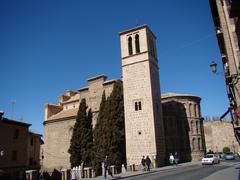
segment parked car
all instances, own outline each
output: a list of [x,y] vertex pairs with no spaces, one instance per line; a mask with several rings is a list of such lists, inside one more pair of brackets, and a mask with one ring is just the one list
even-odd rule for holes
[[234,153],[233,152],[229,152],[225,154],[225,159],[228,160],[234,160],[235,158]]
[[217,155],[213,154],[206,154],[206,156],[202,159],[201,163],[203,164],[201,165],[210,164],[216,164],[220,163],[220,160]]

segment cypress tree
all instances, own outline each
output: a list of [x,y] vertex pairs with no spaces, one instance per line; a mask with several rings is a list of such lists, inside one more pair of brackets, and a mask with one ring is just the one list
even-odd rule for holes
[[105,156],[108,155],[110,159],[111,164],[117,165],[120,168],[122,164],[126,163],[125,140],[125,134],[124,113],[123,92],[122,81],[117,81],[114,86],[113,90],[110,96],[106,99],[105,91],[103,92],[102,99],[100,106],[99,113],[96,125],[94,131],[94,150],[95,154],[94,161],[94,165],[95,169],[98,174],[101,172],[101,162],[103,162]]
[[92,117],[91,108],[88,113],[88,116],[86,111],[87,109],[86,100],[82,99],[80,103],[78,112],[72,135],[71,142],[68,152],[70,153],[70,162],[72,167],[77,166],[81,164],[81,161],[84,161],[85,166],[87,166],[91,165],[92,161],[92,148],[93,144],[92,131]]
[[82,161],[84,161],[84,166],[92,166],[93,154],[93,142],[92,125],[92,113],[91,109],[89,109],[87,117],[85,123],[83,123],[82,131],[82,135],[80,141],[81,147],[82,147],[81,151],[82,157]]
[[113,90],[108,100],[107,101],[107,106],[105,110],[107,122],[108,131],[107,136],[109,137],[105,138],[108,140],[107,145],[109,153],[108,154],[111,159],[111,164],[118,165],[116,166],[121,167],[121,165],[126,163],[126,159],[125,140],[125,133],[124,112],[123,91],[122,81],[117,81],[114,86]]
[[93,133],[94,138],[93,142],[94,146],[94,159],[93,163],[96,174],[100,174],[101,172],[101,163],[104,159],[104,156],[105,152],[104,147],[103,149],[105,143],[104,142],[105,135],[104,132],[105,128],[104,127],[105,121],[105,114],[106,98],[105,91],[103,91],[102,98],[99,110],[99,112],[96,125],[95,126]]

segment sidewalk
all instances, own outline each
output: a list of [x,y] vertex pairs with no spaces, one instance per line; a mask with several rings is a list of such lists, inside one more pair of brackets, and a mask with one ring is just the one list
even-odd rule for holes
[[[108,175],[107,179],[122,179],[131,177],[140,176],[146,174],[158,172],[164,170],[172,169],[181,168],[194,165],[198,165],[202,163],[200,162],[189,162],[185,163],[182,163],[177,166],[174,165],[170,166],[166,166],[158,168],[151,169],[150,171],[127,171],[126,173],[122,174],[115,174],[113,178],[112,178],[109,176]],[[105,178],[102,176],[97,176],[99,177],[91,178],[93,180],[101,180]]]

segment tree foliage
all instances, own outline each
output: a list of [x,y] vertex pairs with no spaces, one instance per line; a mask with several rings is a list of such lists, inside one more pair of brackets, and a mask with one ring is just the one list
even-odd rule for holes
[[89,110],[87,115],[86,109],[87,110],[86,100],[82,98],[77,115],[76,121],[74,127],[69,150],[68,151],[70,154],[70,162],[72,167],[80,165],[82,161],[84,161],[84,165],[86,166],[90,166],[92,165],[93,153],[93,149],[92,151],[93,145],[92,124],[92,114],[91,109]]
[[223,153],[227,153],[230,152],[230,148],[228,147],[224,147],[223,149]]
[[105,92],[103,92],[99,113],[96,125],[94,131],[94,147],[95,155],[94,162],[95,170],[101,170],[101,163],[106,155],[108,155],[110,159],[111,164],[117,165],[117,166],[121,167],[121,165],[126,163],[125,140],[125,136],[124,113],[123,92],[122,81],[117,81],[114,86],[113,90],[110,96],[106,99]]
[[99,110],[99,112],[96,125],[93,133],[94,139],[94,160],[93,162],[94,168],[97,174],[100,173],[101,169],[101,162],[102,162],[104,158],[104,154],[106,154],[106,151],[104,147],[106,146],[104,139],[106,138],[104,132],[106,131],[105,124],[106,124],[105,119],[105,111],[106,99],[105,90],[102,95],[102,98]]

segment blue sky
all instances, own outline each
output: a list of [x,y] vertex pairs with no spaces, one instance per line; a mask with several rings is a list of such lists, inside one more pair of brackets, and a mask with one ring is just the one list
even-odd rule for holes
[[[69,89],[74,90],[87,85],[87,78],[100,74],[106,74],[110,79],[121,78],[121,61],[119,37],[118,33],[139,24],[148,24],[157,37],[157,44],[160,73],[160,81],[162,93],[170,92],[192,94],[202,97],[201,106],[202,116],[221,116],[229,106],[223,76],[218,76],[211,73],[209,65],[213,59],[220,65],[221,61],[216,39],[208,0],[174,0],[170,1],[160,0],[104,0],[100,1],[94,0],[63,1],[55,0],[22,0],[0,0],[0,61],[1,65],[0,75],[1,79],[0,92],[0,109],[5,111],[5,117],[20,119],[32,124],[31,129],[36,132],[43,133],[44,103],[58,103],[58,96]],[[15,102],[13,115],[12,112],[12,101]]]

